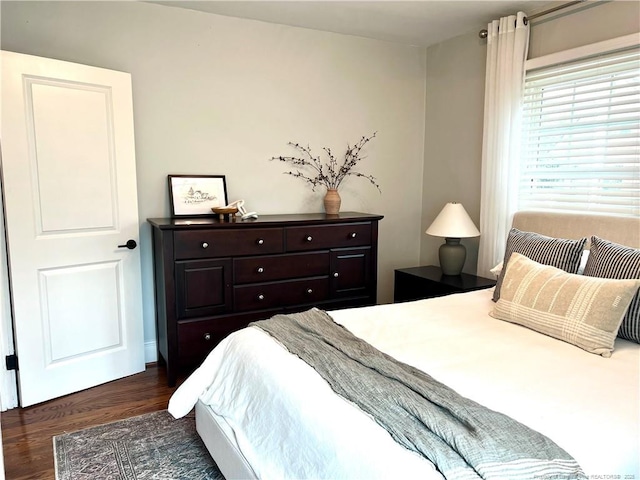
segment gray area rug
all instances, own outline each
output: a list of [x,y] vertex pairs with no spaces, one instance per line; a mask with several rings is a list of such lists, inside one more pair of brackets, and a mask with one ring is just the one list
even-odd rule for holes
[[56,476],[57,480],[139,480],[154,479],[225,480],[206,449],[195,429],[195,419],[193,413],[177,421],[166,410],[138,416],[72,433],[68,433],[53,437]]

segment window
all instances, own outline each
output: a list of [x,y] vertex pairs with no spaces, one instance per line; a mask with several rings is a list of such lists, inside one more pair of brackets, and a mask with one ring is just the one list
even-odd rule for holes
[[640,48],[636,46],[527,71],[524,88],[522,153],[519,178],[519,209],[571,211],[640,216]]

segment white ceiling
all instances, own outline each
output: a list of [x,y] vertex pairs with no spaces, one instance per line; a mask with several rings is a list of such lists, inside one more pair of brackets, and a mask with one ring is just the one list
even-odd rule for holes
[[464,0],[362,1],[358,0],[346,1],[313,1],[309,0],[285,1],[256,0],[252,1],[238,0],[227,1],[187,0],[154,1],[154,3],[230,16],[370,38],[412,45],[428,46],[456,36],[485,28],[487,23],[494,19],[522,10],[528,14],[539,11],[545,6],[553,6],[563,2],[523,0],[478,0],[474,1]]

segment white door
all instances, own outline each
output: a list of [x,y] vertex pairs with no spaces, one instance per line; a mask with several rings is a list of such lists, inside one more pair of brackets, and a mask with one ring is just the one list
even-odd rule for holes
[[122,247],[129,240],[138,241],[138,223],[131,81],[129,74],[65,62],[2,51],[2,85],[1,129],[2,169],[10,282],[18,371],[20,403],[23,407],[84,389],[144,370],[144,354],[139,250]]

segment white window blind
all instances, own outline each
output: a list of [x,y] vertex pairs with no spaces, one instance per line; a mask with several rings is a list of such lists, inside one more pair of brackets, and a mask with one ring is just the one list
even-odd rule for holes
[[523,135],[519,191],[519,209],[573,211],[640,216],[640,47],[635,47],[527,72],[525,79],[523,114]]

